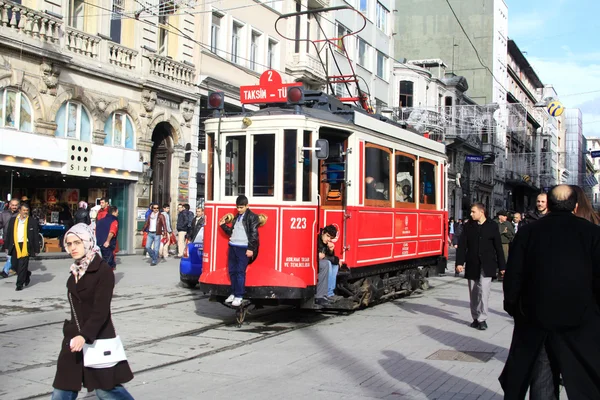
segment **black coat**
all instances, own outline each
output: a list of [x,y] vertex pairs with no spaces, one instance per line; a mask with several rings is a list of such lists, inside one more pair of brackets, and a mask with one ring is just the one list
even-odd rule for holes
[[507,399],[523,399],[527,390],[531,369],[544,342],[557,359],[568,392],[570,382],[578,382],[578,388],[591,399],[600,399],[600,282],[600,227],[566,212],[552,212],[542,219],[522,227],[517,233],[510,252],[503,284],[505,299],[504,309],[516,320],[509,356],[500,380]]
[[490,277],[495,278],[497,275],[497,269],[504,270],[505,266],[505,261],[498,225],[490,219],[486,219],[484,223],[480,225],[474,221],[464,224],[463,231],[460,236],[456,258],[456,265],[465,265],[465,278],[472,280],[478,280],[482,270],[485,277]]
[[[63,338],[61,345],[53,387],[61,390],[80,391],[83,383],[88,390],[101,389],[108,390],[133,379],[133,375],[127,361],[122,361],[110,368],[96,369],[83,367],[83,352],[72,353],[69,345],[71,339],[81,334],[88,344],[97,339],[115,338],[115,329],[112,322],[110,309],[115,281],[114,274],[111,268],[98,254],[91,263],[82,278],[76,283],[73,275],[69,274],[67,282],[67,288],[72,297],[73,306],[81,328],[81,333],[78,330],[73,313],[71,313],[71,320],[65,320],[63,328]],[[127,343],[123,344],[127,349]]]
[[[37,220],[30,215],[28,221],[28,226],[26,227],[27,233],[27,248],[29,256],[33,256],[40,252],[39,235],[39,229]],[[14,233],[14,227],[16,222],[19,218],[17,214],[17,217],[10,219],[6,232],[5,243],[5,248],[9,254],[7,255],[12,255],[15,250]]]
[[87,225],[91,225],[91,220],[88,209],[83,208],[79,208],[76,212],[74,218],[74,224],[83,223]]
[[200,216],[200,221],[198,224],[198,217],[194,217],[187,231],[187,236],[188,240],[192,241],[194,240],[205,223],[205,218],[203,215],[201,218]]
[[[258,216],[254,213],[248,208],[242,221],[248,240],[248,250],[253,251],[253,257],[249,260],[249,264],[253,262],[256,258],[258,254],[259,246],[259,237],[258,232],[259,220]],[[233,232],[233,227],[226,224],[222,224],[221,227],[225,234],[230,237]],[[239,212],[233,220],[233,225],[235,222],[239,216]]]

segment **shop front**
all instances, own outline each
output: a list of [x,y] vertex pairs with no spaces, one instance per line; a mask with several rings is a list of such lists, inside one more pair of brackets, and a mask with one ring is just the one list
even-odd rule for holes
[[75,141],[20,132],[18,134],[0,129],[0,191],[0,199],[5,201],[11,198],[28,202],[30,206],[32,215],[38,219],[45,244],[43,251],[52,252],[63,251],[59,240],[65,232],[73,223],[73,217],[80,201],[85,201],[90,208],[98,204],[102,197],[108,198],[110,204],[119,207],[119,230],[118,239],[120,251],[129,254],[134,252],[135,214],[134,216],[135,187],[142,170],[138,151],[106,147],[89,143],[79,143],[89,157],[82,157],[79,163],[70,148],[79,144]]

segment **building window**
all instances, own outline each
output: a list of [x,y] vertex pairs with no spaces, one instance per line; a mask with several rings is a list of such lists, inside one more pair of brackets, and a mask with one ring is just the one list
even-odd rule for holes
[[382,53],[378,51],[377,52],[377,76],[382,79],[387,80],[387,65],[388,57],[387,57]]
[[376,26],[380,29],[385,33],[387,34],[388,30],[387,31],[388,19],[389,11],[380,3],[378,1],[377,6],[376,13]]
[[343,25],[338,22],[337,25],[337,50],[344,52],[346,49],[345,44],[345,40],[347,40],[348,39],[343,36],[348,35],[351,33],[350,30]]
[[74,139],[89,142],[91,142],[91,137],[92,127],[90,115],[81,104],[69,101],[64,103],[58,111],[56,117],[57,128],[55,132],[55,137],[65,137],[69,139]]
[[358,63],[362,66],[366,68],[368,68],[367,64],[369,60],[368,59],[369,46],[363,39],[359,38],[358,39]]
[[15,128],[27,132],[32,132],[33,128],[33,116],[31,103],[27,97],[21,92],[5,89],[0,92],[0,126]]
[[359,0],[359,9],[361,13],[363,13],[368,19],[368,0]]
[[346,83],[336,83],[334,87],[335,89],[335,96],[339,98],[351,97],[351,95],[348,88],[348,84]]
[[231,62],[240,64],[240,58],[241,38],[242,30],[243,26],[234,22],[233,24],[232,35]]
[[115,112],[108,119],[105,124],[104,131],[106,135],[104,145],[119,147],[123,147],[129,149],[135,149],[135,137],[133,123],[131,117],[125,113]]
[[83,31],[85,26],[84,25],[85,20],[84,16],[85,8],[85,0],[69,0],[69,10],[68,25],[76,29]]
[[250,69],[254,70],[255,72],[257,69],[257,63],[259,55],[259,46],[261,34],[257,32],[253,31],[251,36],[250,55]]
[[277,66],[277,42],[273,40],[269,39],[268,44],[268,68],[271,69],[275,69]]
[[112,12],[110,24],[110,37],[113,42],[117,43],[121,43],[121,21],[123,17],[124,9],[124,0],[113,0],[112,7]]
[[212,14],[211,37],[211,52],[215,53],[216,54],[218,49],[219,43],[220,28],[221,24],[222,16],[215,13]]
[[164,56],[168,56],[168,34],[169,30],[168,23],[168,17],[175,13],[175,5],[173,0],[159,0],[158,13],[158,54]]
[[388,207],[391,205],[390,192],[390,171],[392,152],[387,148],[367,142],[365,150],[365,193],[366,205]]
[[413,89],[414,83],[411,81],[400,81],[400,96],[399,103],[401,107],[413,107]]

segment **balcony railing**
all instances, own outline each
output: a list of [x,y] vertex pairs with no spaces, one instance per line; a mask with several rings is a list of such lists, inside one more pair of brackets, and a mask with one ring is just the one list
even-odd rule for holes
[[62,19],[21,5],[8,0],[0,0],[0,31],[10,38],[2,45],[15,47],[15,43],[26,43],[31,48],[58,53],[62,52],[73,56],[73,60],[82,59],[94,60],[94,65],[105,63],[126,70],[141,72],[141,74],[158,76],[177,84],[188,86],[193,84],[195,73],[194,67],[150,52],[147,58],[150,64],[142,65],[142,59],[139,51],[135,50],[114,42],[103,36],[87,33],[66,25]]
[[160,56],[155,54],[148,54],[147,57],[150,63],[150,74],[185,85],[189,86],[193,85],[194,73],[194,68],[183,63],[177,62],[167,57]]
[[308,53],[294,53],[291,61],[287,64],[291,74],[297,77],[301,76],[313,80],[324,82],[326,81],[326,74],[322,65],[316,57]]
[[10,1],[0,0],[0,13],[1,25],[19,33],[23,33],[27,36],[41,40],[45,42],[58,44],[60,37],[60,29],[63,22],[59,19]]

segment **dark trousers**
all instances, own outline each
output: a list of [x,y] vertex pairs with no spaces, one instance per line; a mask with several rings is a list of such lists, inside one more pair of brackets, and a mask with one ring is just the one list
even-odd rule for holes
[[543,345],[533,366],[530,387],[530,400],[558,400],[559,396],[559,376],[558,369],[556,367],[556,361],[552,362],[545,345]]
[[246,254],[247,248],[243,247],[231,246],[230,244],[228,254],[228,268],[234,297],[243,297],[245,285],[246,269],[247,268],[249,259]]
[[102,245],[100,247],[102,258],[107,262],[110,267],[115,268],[116,266],[114,251],[115,250],[115,246],[110,246],[107,248]]
[[[16,250],[15,248],[11,257],[12,269],[16,271],[17,277],[16,286],[20,287],[24,286],[26,280],[27,280],[29,273],[28,266],[29,268],[29,256],[20,258],[17,258]],[[19,243],[19,247],[22,249],[23,243]]]

